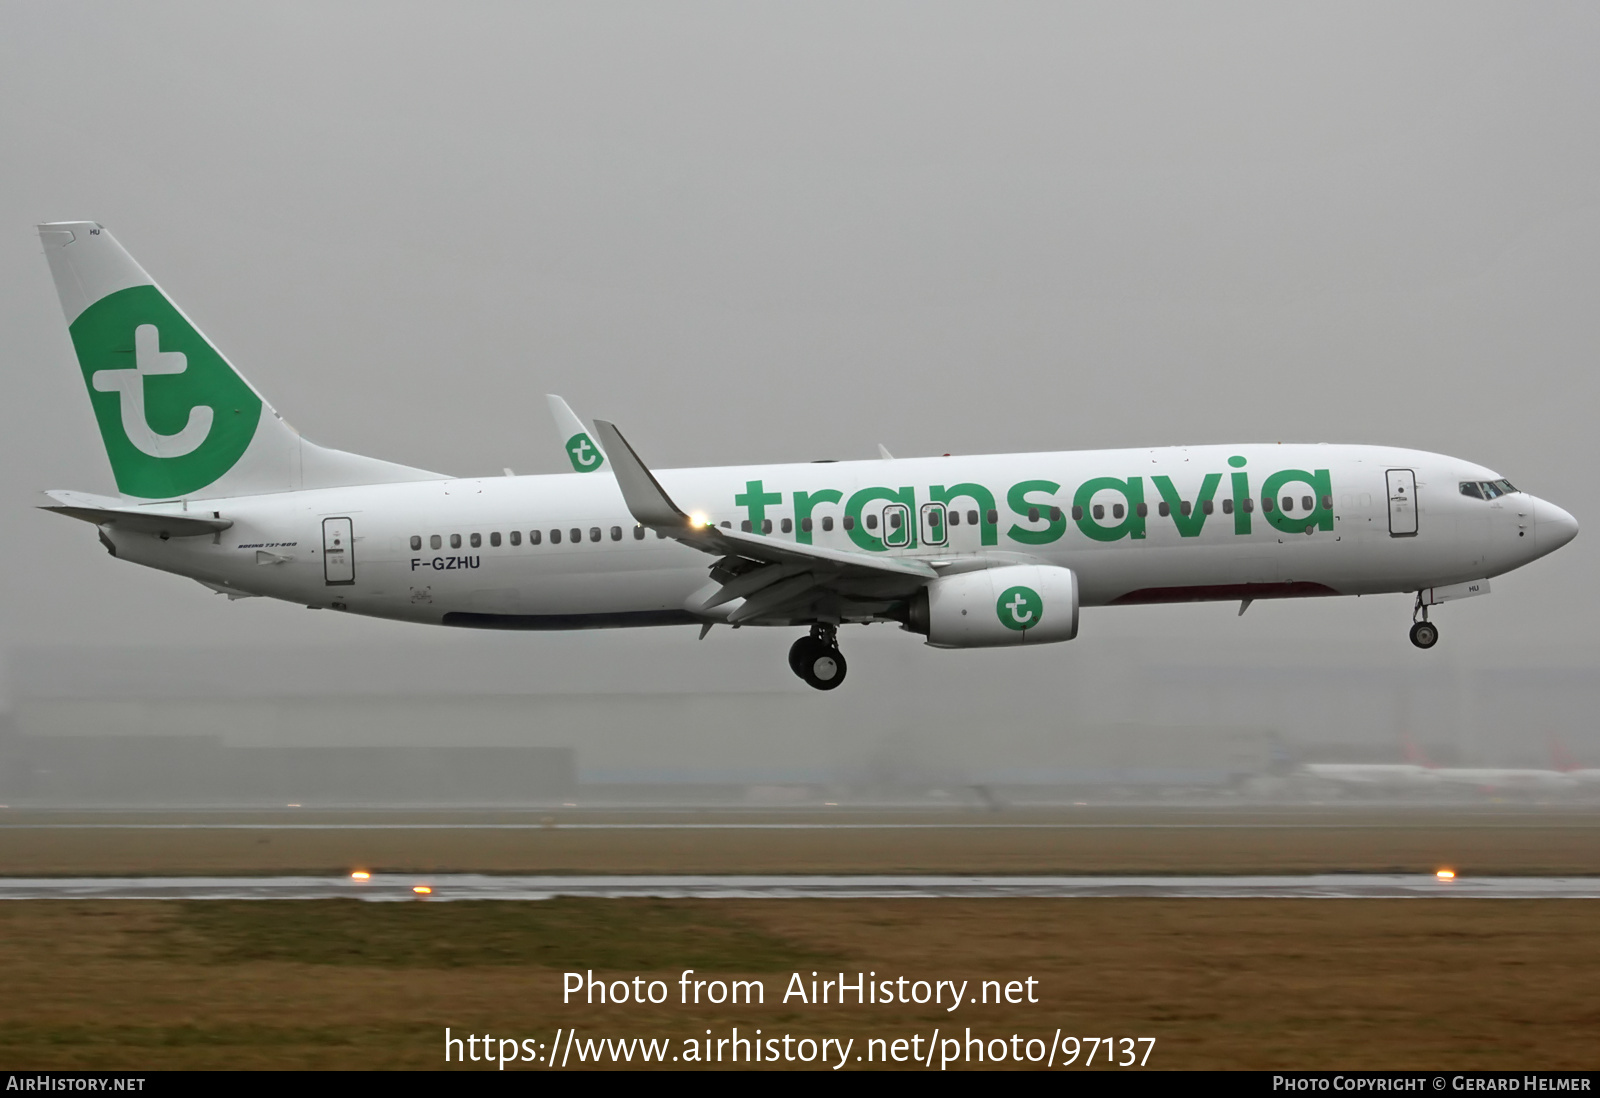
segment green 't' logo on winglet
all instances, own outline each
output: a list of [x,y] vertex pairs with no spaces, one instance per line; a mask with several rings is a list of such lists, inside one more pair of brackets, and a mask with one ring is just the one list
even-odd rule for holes
[[119,490],[126,495],[152,499],[182,496],[213,484],[233,467],[250,444],[260,421],[262,400],[153,285],[143,285],[115,292],[90,305],[69,328]]
[[1020,631],[1037,626],[1042,618],[1043,607],[1041,598],[1036,592],[1025,586],[1014,586],[1001,593],[996,605],[997,615],[1001,623],[1008,628]]
[[599,470],[604,464],[604,456],[586,432],[579,432],[567,440],[565,447],[575,472],[591,472]]

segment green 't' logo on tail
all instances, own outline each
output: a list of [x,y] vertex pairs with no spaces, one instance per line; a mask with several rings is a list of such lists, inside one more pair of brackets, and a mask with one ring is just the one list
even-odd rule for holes
[[220,479],[243,455],[258,427],[262,401],[156,288],[147,284],[111,293],[90,306],[71,325],[70,332],[119,490],[126,495],[148,498],[177,497],[196,491]]
[[1000,622],[1008,628],[1020,631],[1037,626],[1042,618],[1042,600],[1036,592],[1025,586],[1014,586],[1003,592],[997,601],[996,609]]
[[590,472],[599,470],[604,464],[604,456],[586,432],[579,432],[567,440],[565,447],[575,472]]

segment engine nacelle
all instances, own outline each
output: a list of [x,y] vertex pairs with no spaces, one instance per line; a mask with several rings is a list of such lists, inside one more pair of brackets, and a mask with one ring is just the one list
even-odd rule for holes
[[1079,591],[1075,574],[1068,568],[1040,565],[1010,565],[936,578],[912,599],[907,628],[926,636],[928,645],[946,648],[986,647],[1058,642],[1073,639],[1078,631]]

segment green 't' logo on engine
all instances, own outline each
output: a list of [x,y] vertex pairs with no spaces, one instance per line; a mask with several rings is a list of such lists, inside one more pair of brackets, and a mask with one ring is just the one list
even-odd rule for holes
[[152,499],[182,496],[210,485],[232,468],[248,447],[260,421],[262,400],[153,285],[143,285],[115,292],[90,305],[69,328],[119,490],[126,495]]
[[578,472],[590,472],[599,470],[604,464],[604,458],[599,449],[585,432],[579,432],[567,440],[565,447],[574,470]]
[[1001,623],[1008,628],[1020,631],[1037,626],[1042,617],[1042,600],[1036,592],[1026,586],[1014,586],[1001,593],[996,605],[997,614]]

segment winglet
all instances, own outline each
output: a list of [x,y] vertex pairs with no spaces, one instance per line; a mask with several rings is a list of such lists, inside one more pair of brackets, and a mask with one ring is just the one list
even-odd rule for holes
[[689,517],[673,502],[618,429],[608,421],[596,419],[594,423],[629,511],[638,522],[647,527],[682,533],[688,531],[693,525]]
[[606,465],[604,449],[594,442],[587,430],[562,397],[554,394],[547,394],[547,403],[558,429],[567,456],[575,472],[597,472]]

